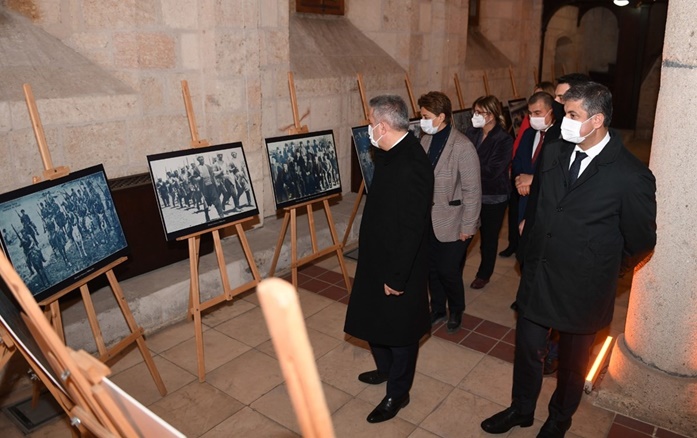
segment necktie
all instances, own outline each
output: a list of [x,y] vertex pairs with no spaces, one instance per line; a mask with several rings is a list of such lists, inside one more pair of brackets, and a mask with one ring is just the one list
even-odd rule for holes
[[534,153],[532,157],[532,164],[536,164],[535,163],[541,151],[544,138],[545,134],[545,131],[540,131],[540,137],[536,148]]
[[577,180],[579,173],[581,162],[586,156],[587,158],[587,154],[583,152],[576,152],[576,155],[574,161],[571,166],[569,170],[569,185],[571,186]]

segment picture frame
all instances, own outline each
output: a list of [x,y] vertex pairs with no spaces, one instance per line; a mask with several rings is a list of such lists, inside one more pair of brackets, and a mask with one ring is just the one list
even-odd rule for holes
[[420,123],[421,118],[419,117],[415,117],[417,118],[413,118],[409,119],[409,127],[408,129],[416,138],[420,140],[423,134]]
[[459,131],[464,134],[472,125],[473,109],[468,107],[467,109],[457,110],[452,112],[452,125]]
[[507,123],[510,123],[509,128],[510,126],[509,133],[510,131],[515,138],[521,125],[522,121],[527,113],[528,109],[527,100],[526,98],[517,98],[519,99],[508,100],[508,106],[507,104],[509,119],[507,119]]
[[259,214],[258,206],[244,150],[241,142],[230,143],[156,154],[147,156],[149,170],[164,232],[167,241],[175,240]]
[[364,182],[365,193],[367,193],[372,182],[374,171],[374,148],[370,141],[368,133],[368,125],[364,125],[351,128],[352,132],[353,143],[356,151],[361,172]]
[[7,257],[37,301],[40,302],[128,253],[129,249],[111,193],[102,164],[68,174],[61,178],[41,182],[0,195],[0,244]]
[[341,183],[338,158],[332,129],[315,132],[284,136],[265,139],[267,155],[271,173],[273,192],[277,209],[288,207],[325,196],[341,193]]

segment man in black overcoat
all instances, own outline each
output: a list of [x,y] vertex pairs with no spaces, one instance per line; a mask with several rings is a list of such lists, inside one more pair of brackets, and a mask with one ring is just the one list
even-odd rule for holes
[[414,379],[419,341],[431,328],[427,288],[428,270],[428,233],[434,181],[432,167],[418,139],[408,131],[408,113],[406,103],[399,96],[379,96],[370,100],[369,131],[371,142],[376,147],[374,175],[363,213],[359,237],[359,258],[345,323],[345,332],[354,337],[368,341],[377,366],[376,370],[363,373],[358,376],[359,380],[371,384],[380,384],[387,381],[386,396],[367,418],[368,422],[375,423],[392,419],[409,401],[409,393]]
[[597,332],[612,321],[618,277],[638,264],[653,250],[656,242],[656,217],[655,180],[650,170],[624,147],[619,134],[608,129],[612,114],[612,95],[605,86],[592,82],[574,84],[564,95],[565,116],[561,126],[563,140],[542,150],[525,217],[520,249],[518,253],[522,275],[516,299],[518,314],[513,376],[512,403],[509,408],[483,421],[480,427],[490,433],[505,433],[515,426],[527,427],[533,425],[535,405],[541,388],[547,336],[552,328],[559,331],[559,363],[556,389],[550,400],[548,417],[537,437],[564,437],[582,397],[590,353]]

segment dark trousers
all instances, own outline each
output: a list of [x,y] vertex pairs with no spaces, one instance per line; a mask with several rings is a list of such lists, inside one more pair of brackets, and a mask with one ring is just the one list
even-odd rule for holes
[[378,373],[388,376],[386,396],[392,398],[399,398],[409,393],[414,380],[419,344],[415,343],[410,345],[397,347],[380,345],[369,343],[377,368]]
[[520,197],[514,183],[513,188],[509,198],[508,209],[508,247],[514,250],[516,250],[518,246],[519,234],[519,230],[518,226],[519,222],[519,201]]
[[481,262],[476,277],[486,280],[489,280],[493,272],[496,260],[498,249],[498,240],[505,214],[508,201],[495,204],[482,204],[480,216],[481,223],[480,228],[480,240]]
[[[516,328],[516,344],[515,348],[512,395],[514,404],[520,413],[525,414],[533,413],[541,389],[543,377],[543,364],[547,351],[547,339],[551,329],[540,325],[519,316]],[[549,402],[549,418],[558,421],[564,421],[570,419],[578,407],[581,401],[590,354],[595,338],[595,333],[583,335],[559,332],[559,366],[557,372],[557,387]]]
[[467,249],[471,241],[471,238],[465,241],[459,240],[452,242],[440,242],[436,237],[431,226],[429,261],[429,287],[431,308],[432,312],[446,313],[446,302],[451,314],[465,311],[465,294],[462,274],[465,262]]

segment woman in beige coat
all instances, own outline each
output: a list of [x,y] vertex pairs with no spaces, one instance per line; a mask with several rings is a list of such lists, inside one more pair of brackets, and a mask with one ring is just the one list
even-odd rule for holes
[[[447,319],[447,329],[449,333],[457,332],[461,325],[462,315],[465,309],[464,286],[462,276],[467,248],[478,228],[481,203],[481,184],[479,159],[476,150],[470,141],[452,125],[452,107],[449,98],[441,92],[429,92],[419,98],[418,103],[422,117],[421,127],[425,135],[421,138],[421,143],[429,157],[434,170],[435,185],[431,215],[432,224],[430,236],[429,259],[429,285],[432,326]],[[446,304],[450,315],[446,314]]]

